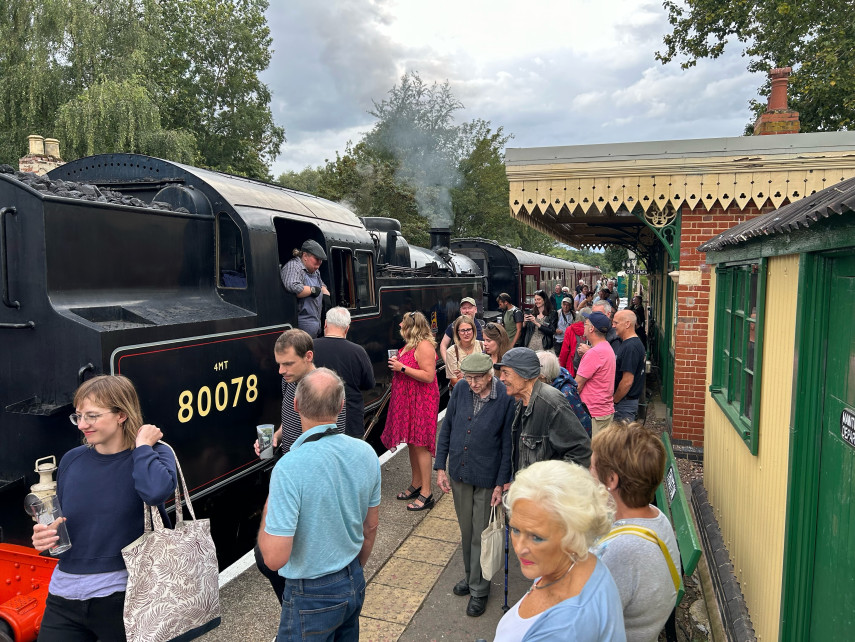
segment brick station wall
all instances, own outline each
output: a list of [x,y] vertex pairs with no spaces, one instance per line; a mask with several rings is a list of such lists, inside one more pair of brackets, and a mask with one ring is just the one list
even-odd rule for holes
[[[703,446],[705,390],[709,384],[706,380],[707,350],[707,335],[714,330],[708,326],[710,299],[710,266],[705,263],[705,254],[697,251],[699,245],[740,222],[774,209],[768,201],[763,208],[750,207],[740,211],[735,205],[727,209],[716,207],[708,210],[700,205],[692,210],[683,210],[681,222],[680,261],[681,282],[677,289],[677,324],[675,332],[675,356],[672,423],[674,439],[687,440],[694,446]],[[684,281],[696,282],[690,285]]]

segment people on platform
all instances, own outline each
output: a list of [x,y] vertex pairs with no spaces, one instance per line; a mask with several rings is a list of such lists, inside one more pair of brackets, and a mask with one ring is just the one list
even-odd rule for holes
[[537,462],[518,473],[506,498],[510,516],[509,527],[514,550],[520,562],[522,574],[532,581],[531,589],[502,618],[497,628],[494,642],[521,642],[525,640],[562,641],[622,642],[626,640],[620,597],[617,587],[604,563],[588,552],[594,541],[609,531],[614,514],[607,490],[581,466],[559,461]]
[[327,256],[320,244],[310,239],[304,242],[299,250],[293,250],[293,257],[281,269],[280,274],[282,282],[286,290],[298,298],[298,308],[297,327],[305,331],[314,338],[319,336],[321,327],[322,295],[329,296],[329,291],[322,279],[319,269]]
[[639,400],[644,390],[644,384],[646,361],[646,351],[640,339],[635,333],[636,315],[632,310],[620,310],[615,314],[612,324],[621,340],[620,344],[615,352],[616,364],[616,375],[613,400],[615,421],[635,421],[638,415]]
[[561,459],[574,462],[587,467],[590,459],[590,439],[562,393],[540,380],[541,368],[537,355],[529,348],[513,348],[506,353],[501,361],[493,366],[499,370],[499,378],[505,385],[508,394],[517,401],[512,428],[512,470],[516,472],[537,461],[552,459]]
[[522,328],[524,321],[524,312],[513,304],[510,294],[502,293],[497,297],[497,303],[502,314],[502,322],[510,341],[512,347],[519,345],[523,338]]
[[[81,433],[84,444],[67,452],[60,460],[56,493],[72,547],[59,554],[59,562],[51,577],[38,639],[50,642],[90,639],[117,642],[125,640],[123,613],[128,574],[121,551],[144,533],[144,503],[157,508],[167,524],[164,502],[174,494],[177,481],[175,461],[171,449],[157,442],[164,435],[156,425],[144,424],[137,392],[130,380],[120,375],[101,375],[85,381],[74,394],[71,421]],[[36,550],[43,551],[56,547],[58,521],[48,525],[39,523],[33,526],[32,543]]]
[[617,311],[620,306],[620,298],[619,294],[617,281],[611,280],[609,283],[609,300],[614,310]]
[[[476,332],[475,339],[479,341],[483,341],[481,322],[476,318],[477,310],[475,299],[471,297],[463,297],[460,302],[459,310],[460,314],[468,316],[475,320],[476,326]],[[447,361],[447,351],[453,342],[453,327],[454,323],[453,321],[448,324],[440,344],[439,351],[444,363]]]
[[475,339],[475,320],[467,315],[462,315],[456,319],[453,325],[453,343],[446,352],[446,375],[449,381],[449,385],[453,388],[463,376],[459,365],[466,356],[479,352],[483,352],[483,342]]
[[565,296],[562,300],[560,309],[557,314],[557,325],[555,333],[555,337],[554,350],[556,355],[559,355],[562,349],[565,336],[568,326],[575,322],[576,316],[573,307],[573,301],[569,296]]
[[379,520],[381,477],[379,461],[369,444],[343,435],[334,422],[345,404],[345,389],[341,378],[328,368],[319,368],[303,377],[297,387],[293,405],[301,420],[301,435],[275,466],[258,536],[258,545],[266,566],[278,572],[285,581],[277,642],[294,642],[314,637],[318,639],[359,640],[359,618],[365,593],[365,582],[362,569],[371,554]]
[[524,315],[524,336],[522,345],[534,351],[545,349],[552,349],[554,341],[554,334],[557,327],[557,312],[552,308],[550,299],[544,290],[537,290],[534,295],[534,307]]
[[556,283],[554,287],[553,293],[550,297],[550,301],[552,309],[557,311],[560,307],[562,302],[565,295],[563,291],[560,283]]
[[327,367],[336,372],[344,381],[346,393],[346,434],[362,440],[364,432],[364,402],[362,392],[373,389],[376,384],[372,365],[369,356],[363,347],[348,340],[347,335],[351,321],[351,316],[348,310],[342,307],[334,307],[327,312],[324,325],[324,336],[313,341],[314,363],[317,367]]
[[485,325],[483,333],[484,339],[484,352],[490,357],[494,364],[501,360],[502,356],[510,349],[511,343],[503,325],[499,323],[490,322]]
[[464,358],[460,366],[464,377],[452,392],[438,438],[434,468],[437,472],[437,484],[444,493],[452,492],[456,514],[461,533],[464,576],[453,588],[454,595],[470,597],[465,613],[476,618],[485,612],[490,586],[490,577],[483,577],[480,563],[481,547],[481,534],[488,525],[492,507],[500,504],[504,486],[510,482],[511,468],[511,428],[515,405],[513,399],[507,395],[505,387],[494,375],[493,362],[487,354],[475,353]]
[[574,298],[574,304],[573,306],[575,311],[579,311],[583,306],[584,308],[584,303],[590,293],[590,291],[587,285],[582,285],[578,291]]
[[439,402],[439,392],[436,374],[436,345],[429,325],[422,312],[407,312],[399,325],[405,344],[388,362],[389,368],[393,371],[392,388],[386,425],[380,440],[387,449],[394,450],[403,442],[407,444],[412,474],[410,488],[397,494],[397,500],[410,501],[406,510],[417,511],[433,508],[434,501],[431,489],[432,473],[432,457],[435,453],[437,419]]
[[[279,427],[273,434],[273,445],[280,456],[286,454],[302,433],[302,426],[300,416],[295,408],[294,401],[298,384],[306,376],[315,370],[313,346],[313,338],[304,330],[293,328],[282,333],[277,339],[274,345],[274,355],[282,380],[282,401]],[[259,571],[267,578],[280,602],[285,588],[284,579],[275,571],[265,565],[260,549],[256,544],[254,551],[256,565]],[[337,430],[342,433],[346,433],[346,409],[342,407],[335,422]],[[257,439],[254,445],[255,455],[260,456],[260,445]]]
[[552,353],[548,351],[539,351],[537,355],[541,365],[541,380],[562,393],[576,416],[589,436],[591,435],[591,419],[578,393],[578,384],[566,369],[559,366],[558,358]]
[[667,457],[659,435],[636,423],[627,424],[615,422],[594,436],[590,473],[604,485],[615,501],[617,509],[612,530],[591,549],[608,568],[616,584],[621,601],[627,640],[631,642],[654,642],[675,606],[681,564],[675,535],[669,519],[652,503],[655,491],[662,481]]
[[630,309],[636,314],[636,333],[646,350],[647,346],[646,317],[646,313],[642,297],[639,295],[635,295],[632,299]]
[[575,288],[575,295],[577,295],[581,293],[586,286],[583,278],[580,278],[578,283]]
[[611,327],[611,320],[602,312],[593,312],[584,320],[585,334],[591,346],[582,357],[575,378],[578,384],[579,393],[592,418],[592,434],[595,435],[610,423],[614,415],[614,381],[616,364],[614,351],[605,337]]

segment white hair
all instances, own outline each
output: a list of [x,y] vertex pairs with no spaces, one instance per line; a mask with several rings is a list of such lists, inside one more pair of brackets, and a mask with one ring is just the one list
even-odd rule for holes
[[342,307],[334,307],[327,311],[325,321],[330,325],[343,329],[348,328],[351,322],[351,316],[348,310]]
[[559,376],[560,367],[558,357],[551,351],[544,350],[536,352],[541,365],[541,374],[550,384]]
[[516,474],[515,479],[510,488],[507,505],[512,514],[514,504],[521,499],[526,499],[536,504],[552,516],[566,530],[560,544],[567,555],[583,561],[594,542],[610,530],[615,517],[615,504],[605,486],[593,477],[588,470],[577,464],[556,460],[549,460],[532,464]]

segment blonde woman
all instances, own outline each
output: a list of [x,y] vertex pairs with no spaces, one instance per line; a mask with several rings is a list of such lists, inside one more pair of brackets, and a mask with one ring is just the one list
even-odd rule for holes
[[433,508],[434,502],[431,490],[432,470],[432,458],[435,454],[437,416],[439,403],[439,393],[436,375],[436,344],[427,321],[422,312],[408,312],[399,325],[405,345],[396,356],[389,359],[389,368],[394,371],[387,421],[381,440],[385,447],[393,449],[403,442],[408,445],[412,474],[411,486],[397,495],[398,500],[414,500],[407,505],[407,510],[418,511]]
[[446,353],[446,375],[452,388],[463,376],[459,365],[467,355],[483,352],[483,342],[476,339],[475,319],[467,315],[462,315],[456,319],[453,325],[453,337],[454,345],[449,348]]
[[523,575],[534,582],[527,593],[500,621],[494,640],[498,642],[518,642],[530,640],[564,642],[576,640],[595,642],[622,642],[626,640],[620,595],[606,565],[587,551],[594,541],[609,531],[614,517],[614,505],[606,489],[581,466],[561,461],[550,460],[535,463],[518,472],[505,502],[510,512],[509,529]]

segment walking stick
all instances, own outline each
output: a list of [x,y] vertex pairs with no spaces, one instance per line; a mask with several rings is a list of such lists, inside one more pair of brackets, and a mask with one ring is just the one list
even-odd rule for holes
[[509,553],[509,529],[507,516],[506,512],[505,519],[505,546],[504,551],[505,555],[504,562],[504,603],[502,607],[503,614],[507,612],[511,609],[508,605],[508,575]]

